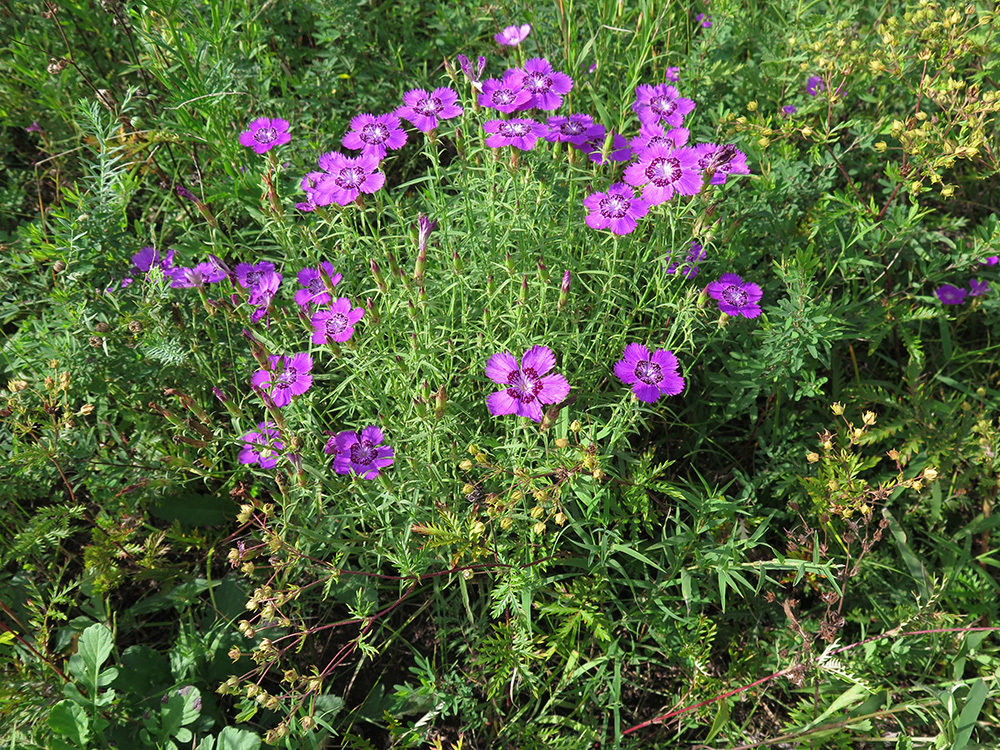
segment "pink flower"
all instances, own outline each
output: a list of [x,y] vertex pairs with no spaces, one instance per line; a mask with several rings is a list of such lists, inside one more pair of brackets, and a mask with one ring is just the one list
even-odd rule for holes
[[248,130],[242,133],[239,137],[240,144],[246,147],[251,148],[258,154],[264,154],[272,148],[290,142],[289,125],[288,121],[278,118],[273,119],[265,118],[259,118],[251,122]]
[[494,35],[495,42],[503,46],[518,46],[529,34],[531,29],[530,24],[524,24],[520,26],[511,25],[505,28],[500,32]]
[[556,404],[566,399],[570,392],[570,384],[561,374],[548,374],[555,365],[555,357],[550,348],[543,346],[535,346],[525,352],[520,363],[507,351],[493,355],[486,364],[485,370],[487,377],[504,388],[487,396],[487,405],[491,415],[496,416],[515,414],[540,422],[543,416],[541,406],[545,404]]

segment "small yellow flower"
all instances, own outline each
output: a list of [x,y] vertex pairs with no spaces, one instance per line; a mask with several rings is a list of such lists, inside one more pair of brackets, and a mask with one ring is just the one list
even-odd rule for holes
[[862,417],[864,424],[870,426],[875,424],[877,416],[874,412],[870,411],[866,411],[862,413]]
[[806,455],[807,461],[811,463],[815,463],[819,461],[820,457],[818,453],[810,451]]
[[839,402],[836,402],[830,406],[831,409],[834,415],[839,416],[844,415],[844,408],[843,404]]

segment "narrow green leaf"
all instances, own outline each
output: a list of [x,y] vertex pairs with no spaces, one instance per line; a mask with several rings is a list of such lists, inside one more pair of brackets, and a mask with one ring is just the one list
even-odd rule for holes
[[976,727],[979,716],[989,691],[983,679],[977,679],[970,690],[964,706],[955,724],[955,738],[951,750],[963,750],[969,746],[972,734]]
[[652,560],[646,556],[626,546],[616,543],[611,545],[611,551],[622,552],[652,567],[661,572],[664,570]]
[[705,740],[705,744],[711,742],[714,738],[726,725],[729,721],[730,715],[730,708],[727,700],[724,699],[719,702],[719,707],[715,718],[708,734]]

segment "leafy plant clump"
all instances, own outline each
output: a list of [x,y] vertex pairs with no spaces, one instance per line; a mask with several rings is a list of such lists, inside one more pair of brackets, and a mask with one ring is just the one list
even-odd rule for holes
[[357,747],[756,747],[769,745],[986,747],[996,742],[997,580],[993,551],[1000,395],[993,331],[997,258],[997,51],[992,10],[919,1],[896,6],[601,3],[467,7],[447,3],[323,4],[297,1],[253,7],[231,3],[48,3],[41,15],[16,1],[3,16],[6,181],[0,281],[3,346],[0,622],[2,740],[19,747],[284,748]]

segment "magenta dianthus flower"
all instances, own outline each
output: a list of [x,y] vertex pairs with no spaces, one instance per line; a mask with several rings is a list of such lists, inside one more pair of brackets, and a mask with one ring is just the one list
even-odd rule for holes
[[785,116],[791,116],[797,112],[797,107],[794,105],[786,105],[782,107],[782,111]]
[[[603,165],[605,161],[603,150],[607,134],[606,130],[603,125],[597,123],[587,130],[581,144],[570,140],[570,145],[588,153],[589,160],[599,165]],[[609,161],[625,162],[631,160],[633,152],[626,137],[613,132],[611,147],[607,157]]]
[[702,182],[697,166],[698,156],[693,148],[672,149],[662,143],[647,148],[641,155],[638,161],[625,168],[624,181],[636,187],[642,186],[642,198],[652,205],[658,205],[667,201],[676,193],[683,195],[694,195],[700,191]]
[[584,199],[584,206],[590,211],[585,220],[588,226],[595,229],[609,229],[614,233],[620,235],[631,233],[637,226],[636,220],[646,215],[650,207],[648,202],[641,198],[636,198],[633,188],[623,183],[615,183],[610,186],[606,192],[591,194]]
[[695,21],[701,24],[702,27],[706,28],[710,28],[712,25],[711,16],[702,13],[695,16]]
[[269,272],[274,272],[275,268],[273,264],[267,261],[261,261],[255,264],[240,263],[235,266],[233,270],[238,284],[245,289],[252,289],[258,285],[263,277]]
[[338,152],[330,152],[319,157],[319,165],[327,174],[320,177],[313,187],[311,196],[316,206],[324,206],[333,203],[344,206],[355,200],[362,193],[371,194],[382,188],[385,183],[385,174],[378,171],[379,159],[370,154],[363,154],[357,157],[347,157]]
[[636,98],[632,106],[634,111],[642,123],[663,122],[672,127],[678,127],[682,125],[683,117],[695,109],[695,103],[692,99],[681,98],[676,87],[666,84],[653,85],[641,84],[636,87]]
[[518,118],[507,120],[489,120],[484,123],[483,128],[489,134],[485,140],[487,147],[498,148],[505,146],[511,146],[525,151],[533,149],[538,139],[546,134],[546,126],[531,119]]
[[373,156],[380,161],[385,158],[387,151],[401,148],[407,142],[407,133],[402,129],[399,116],[390,113],[375,115],[364,113],[352,118],[349,130],[342,139],[342,143],[345,148],[360,150],[364,156]]
[[292,355],[270,355],[268,368],[256,371],[251,378],[251,384],[270,398],[278,408],[290,404],[293,396],[301,395],[311,388],[312,380],[311,372],[312,360],[308,353],[303,352]]
[[279,439],[279,434],[274,422],[266,421],[258,424],[258,431],[247,432],[243,437],[244,445],[238,456],[239,462],[247,465],[257,463],[263,468],[268,469],[276,467],[279,451],[284,450],[284,445]]
[[992,266],[997,265],[1000,261],[1000,256],[991,256],[979,262],[981,265]]
[[294,297],[295,302],[302,308],[306,308],[311,304],[327,304],[332,297],[324,276],[329,280],[330,287],[335,287],[342,279],[342,274],[336,273],[332,263],[323,260],[318,268],[309,267],[301,269],[296,276],[303,288],[296,291]]
[[738,274],[723,274],[719,280],[708,284],[706,288],[708,295],[717,301],[721,312],[730,316],[742,316],[748,318],[756,318],[762,313],[758,304],[762,296],[762,291],[758,285],[750,282],[744,282]]
[[495,354],[488,360],[485,370],[487,377],[495,383],[505,387],[501,390],[490,394],[487,398],[487,406],[491,415],[496,416],[515,414],[540,422],[543,416],[541,406],[545,404],[557,404],[569,396],[570,386],[565,377],[559,374],[548,374],[555,365],[555,356],[549,347],[536,345],[525,352],[520,363],[507,351]]
[[680,73],[680,67],[668,67],[665,72],[665,77],[668,81],[675,82],[679,81]]
[[747,164],[746,155],[731,144],[718,145],[709,143],[699,145],[694,148],[698,155],[697,168],[705,175],[711,174],[710,184],[716,185],[725,184],[729,174],[750,174],[750,170]]
[[422,89],[412,89],[403,94],[403,105],[395,110],[395,115],[410,122],[419,130],[426,133],[436,128],[440,120],[450,119],[463,114],[463,108],[457,104],[458,94],[450,88],[443,87],[435,89],[430,93]]
[[659,144],[665,145],[672,149],[676,149],[686,146],[690,136],[690,131],[684,127],[668,129],[660,122],[641,123],[639,135],[631,139],[630,144],[633,152],[641,158],[643,151],[652,146]]
[[501,79],[491,78],[483,82],[477,101],[480,106],[495,109],[506,114],[511,114],[526,107],[532,99],[532,93],[524,88],[521,77],[516,74],[514,70],[508,70]]
[[505,28],[500,32],[494,35],[495,42],[503,46],[518,46],[529,35],[531,28],[527,23],[520,26],[512,25]]
[[198,264],[192,268],[176,267],[168,271],[172,279],[170,286],[174,288],[190,288],[201,287],[209,283],[216,283],[227,277],[226,272],[215,263],[210,261],[206,261]]
[[257,323],[268,313],[271,303],[282,281],[282,276],[272,268],[266,269],[257,279],[255,284],[249,290],[248,303],[256,308],[250,317],[251,323]]
[[543,138],[550,142],[568,142],[578,146],[583,144],[588,130],[594,126],[593,118],[585,114],[576,113],[566,116],[557,116],[549,117],[547,121],[549,131]]
[[936,295],[943,304],[952,305],[958,305],[963,303],[968,293],[965,289],[957,287],[953,285],[947,284],[940,287],[936,290]]
[[485,68],[486,60],[484,56],[479,56],[477,62],[475,69],[467,57],[463,54],[459,54],[457,58],[460,68],[465,76],[468,78],[473,87],[477,91],[482,91],[481,79]]
[[700,243],[692,241],[683,262],[670,262],[672,254],[668,254],[667,259],[669,264],[666,269],[666,274],[673,274],[678,273],[688,278],[693,278],[699,273],[698,263],[706,257],[706,253]]
[[384,436],[377,426],[367,426],[359,433],[352,431],[343,431],[331,437],[324,448],[324,453],[335,455],[333,467],[338,474],[346,475],[353,473],[363,479],[369,480],[377,478],[381,470],[393,464],[394,460],[394,448],[384,444]]
[[977,297],[985,294],[989,292],[988,282],[981,282],[975,278],[969,280],[970,290],[970,296]]
[[631,386],[636,398],[647,403],[653,403],[664,395],[678,395],[684,390],[685,384],[684,378],[679,373],[679,364],[675,355],[670,351],[661,349],[651,354],[649,349],[644,345],[634,343],[626,345],[622,359],[614,364],[614,374],[624,383]]
[[364,316],[364,308],[351,308],[351,301],[346,298],[338,298],[331,303],[329,310],[320,310],[313,315],[310,322],[314,330],[312,342],[318,345],[328,344],[334,342],[341,343],[350,339],[354,332],[354,325]]
[[520,81],[521,86],[531,94],[530,100],[521,106],[521,110],[534,108],[549,111],[556,110],[562,104],[563,96],[569,93],[573,86],[573,81],[567,74],[554,70],[549,62],[543,58],[532,58],[526,61],[523,69],[514,69],[513,73]]
[[258,154],[264,154],[272,148],[289,142],[291,138],[289,132],[289,122],[283,119],[258,118],[251,123],[248,130],[242,133],[239,137],[240,144],[246,147],[251,148]]

